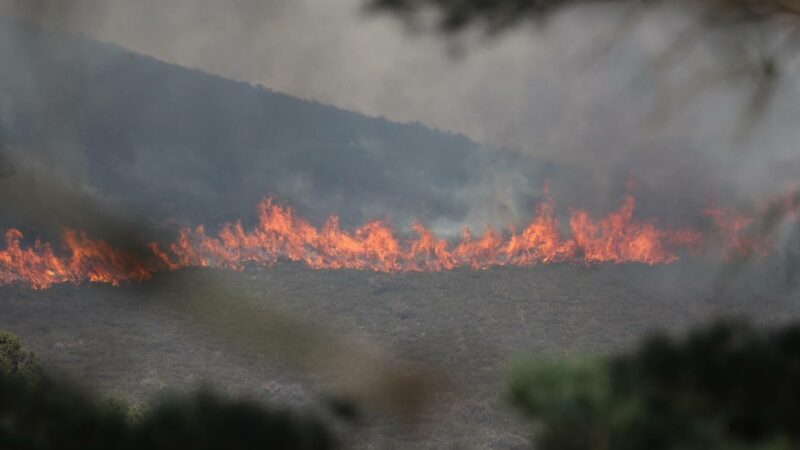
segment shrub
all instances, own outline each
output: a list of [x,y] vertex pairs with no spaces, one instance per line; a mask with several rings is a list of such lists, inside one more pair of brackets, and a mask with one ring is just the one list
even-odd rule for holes
[[36,378],[39,374],[40,370],[35,357],[31,352],[27,351],[23,348],[19,339],[16,335],[4,331],[0,331],[0,373],[28,378]]
[[167,400],[142,411],[135,418],[131,418],[130,409],[116,401],[98,400],[71,386],[44,376],[32,383],[22,378],[0,373],[0,448],[7,449],[49,450],[150,449],[226,449],[323,450],[333,448],[334,442],[326,427],[320,422],[287,411],[270,409],[255,403],[226,399],[207,392],[200,392]]
[[169,399],[154,408],[142,417],[133,431],[131,443],[135,449],[169,450],[182,448],[199,450],[226,449],[262,449],[285,450],[324,449],[333,448],[332,438],[324,426],[316,421],[300,417],[288,411],[272,411],[250,402],[224,400],[208,392],[200,392],[193,395]]
[[146,409],[112,398],[95,398],[69,384],[40,372],[32,354],[24,350],[16,337],[0,331],[0,449],[51,450],[83,450],[192,449],[201,450],[223,449],[326,450],[334,447],[334,442],[327,428],[321,422],[283,410],[273,410],[256,403],[226,399],[206,391],[169,399]]
[[768,449],[772,450],[800,448],[800,326],[796,325],[779,330],[759,331],[743,323],[722,322],[693,331],[687,338],[677,340],[662,336],[653,337],[631,354],[605,358],[582,358],[559,362],[530,361],[517,368],[512,377],[511,397],[516,407],[537,421],[537,447],[546,450],[579,450]]

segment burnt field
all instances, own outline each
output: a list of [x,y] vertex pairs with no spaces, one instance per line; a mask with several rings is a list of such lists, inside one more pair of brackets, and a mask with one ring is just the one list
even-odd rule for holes
[[[715,295],[712,286],[718,270],[706,264],[687,261],[665,266],[556,264],[521,268],[504,267],[478,271],[464,269],[439,273],[382,274],[347,270],[311,270],[299,264],[282,263],[270,268],[252,268],[244,272],[192,269],[161,275],[145,284],[120,286],[57,286],[41,292],[12,286],[0,287],[0,328],[17,333],[48,369],[59,372],[95,390],[141,402],[165,392],[208,384],[225,393],[251,396],[267,402],[318,410],[330,383],[314,370],[294,370],[279,347],[242,346],[237,309],[243,301],[255,312],[251,320],[269,326],[273,313],[289,314],[311,325],[386,349],[400,365],[430,371],[447,380],[447,388],[437,393],[418,424],[409,424],[386,416],[369,417],[354,429],[341,425],[347,441],[359,448],[525,448],[531,431],[509,411],[502,398],[509,364],[524,354],[566,355],[585,352],[609,353],[624,350],[649,333],[659,329],[679,333],[692,325],[720,316],[744,317],[767,325],[800,318],[800,305],[795,294],[783,289],[781,269],[769,261],[760,261],[760,273],[744,276],[723,295]],[[201,314],[187,307],[187,299],[207,295],[211,285],[219,288],[210,309]]]

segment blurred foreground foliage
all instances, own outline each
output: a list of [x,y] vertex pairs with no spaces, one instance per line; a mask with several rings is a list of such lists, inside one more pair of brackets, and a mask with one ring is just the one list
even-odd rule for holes
[[18,337],[10,333],[0,330],[0,373],[10,375],[14,375],[25,378],[34,379],[38,377],[40,372],[39,367],[34,355],[30,352],[24,349]]
[[[514,370],[509,395],[516,408],[534,420],[537,450],[712,450],[733,449],[784,450],[800,448],[800,324],[765,331],[741,322],[722,321],[694,330],[681,339],[661,335],[649,338],[634,352],[617,356],[581,356],[562,361],[532,360],[520,365]],[[268,409],[254,402],[232,401],[206,391],[169,398],[144,409],[134,408],[123,402],[96,398],[39,370],[31,354],[25,351],[13,335],[3,333],[0,348],[0,449],[68,449],[327,449],[336,447],[332,435],[321,422],[294,413]]]
[[[680,85],[671,87],[676,93],[665,94],[662,102],[671,105],[656,117],[665,115],[680,103],[695,101],[698,93],[717,87],[727,87],[738,95],[744,94],[742,116],[733,134],[738,137],[744,137],[763,120],[779,91],[788,82],[792,90],[796,84],[797,57],[800,53],[800,0],[473,0],[364,0],[367,11],[393,14],[414,29],[426,29],[431,25],[444,36],[457,37],[470,30],[477,30],[488,36],[497,36],[526,24],[533,24],[542,30],[557,15],[568,10],[584,9],[599,12],[601,8],[617,17],[612,24],[604,14],[596,14],[599,23],[607,23],[609,41],[599,46],[595,37],[593,54],[603,53],[617,42],[641,39],[634,34],[635,24],[640,23],[652,30],[658,31],[657,21],[669,22],[667,11],[682,14],[684,24],[680,32],[664,32],[663,36],[669,43],[650,64],[650,72],[659,75],[656,80],[661,85],[665,74],[675,74],[673,67],[690,60],[689,55],[705,44],[710,51],[703,56],[704,66],[689,64],[695,72],[694,77]],[[647,16],[658,20],[644,20]]]
[[587,0],[368,0],[366,4],[369,9],[379,11],[389,11],[409,20],[432,11],[436,13],[437,25],[440,30],[447,33],[459,32],[471,26],[481,27],[492,34],[502,32],[526,22],[542,23],[553,15],[566,9],[574,7],[598,5],[622,8],[653,8],[664,5],[681,7],[691,12],[696,12],[702,15],[706,24],[728,25],[749,23],[764,24],[776,20],[785,20],[796,21],[800,16],[800,3],[796,0]]
[[15,336],[0,332],[0,448],[18,450],[166,449],[322,449],[335,448],[332,436],[322,423],[290,412],[268,409],[254,402],[236,401],[223,398],[206,391],[170,398],[142,411],[118,400],[96,399],[71,385],[48,376],[39,370],[32,355],[24,350]]
[[800,324],[778,330],[760,331],[746,324],[737,322],[720,322],[692,332],[682,340],[661,336],[650,338],[635,352],[622,356],[603,358],[582,357],[563,361],[530,361],[519,366],[513,374],[510,396],[520,411],[535,419],[537,448],[544,450],[607,450],[745,449],[778,450],[800,448]]

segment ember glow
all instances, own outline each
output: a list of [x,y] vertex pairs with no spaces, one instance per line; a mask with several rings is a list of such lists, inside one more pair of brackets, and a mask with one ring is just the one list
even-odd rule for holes
[[766,233],[764,229],[772,228],[777,224],[788,219],[796,221],[800,218],[800,190],[793,188],[771,201],[761,204],[755,216],[759,218],[761,223],[756,223],[751,216],[715,205],[709,205],[705,210],[705,215],[713,221],[721,240],[725,243],[724,247],[728,258],[749,257],[755,255],[766,256],[774,247],[770,233]]
[[[18,283],[43,290],[55,284],[91,282],[117,284],[148,279],[155,273],[190,267],[209,267],[243,270],[249,265],[269,266],[281,260],[299,261],[314,269],[352,269],[384,272],[439,271],[465,267],[477,269],[506,265],[524,266],[557,262],[590,263],[638,263],[650,265],[671,263],[677,260],[680,253],[702,247],[704,239],[701,233],[689,228],[669,230],[661,228],[653,221],[634,220],[636,199],[628,194],[620,207],[603,218],[595,219],[585,210],[573,210],[564,228],[557,218],[555,204],[551,198],[539,204],[534,218],[524,229],[504,231],[489,229],[477,237],[467,228],[460,239],[448,240],[438,237],[421,223],[414,224],[407,238],[383,221],[372,221],[352,231],[342,230],[337,216],[331,216],[322,227],[317,227],[295,213],[293,209],[267,198],[258,205],[258,224],[249,230],[239,222],[226,223],[215,235],[209,234],[204,226],[180,229],[176,240],[170,244],[150,243],[145,257],[137,257],[95,240],[78,231],[65,231],[60,247],[38,241],[26,246],[21,232],[13,228],[5,233],[6,247],[0,251],[0,284]],[[719,213],[708,213],[734,245],[748,224]]]
[[759,236],[752,236],[748,232],[753,222],[751,218],[739,212],[715,206],[708,206],[705,211],[706,216],[711,218],[719,231],[722,238],[727,244],[726,251],[729,257],[748,256],[755,254],[766,255],[769,251],[769,242],[765,237]]

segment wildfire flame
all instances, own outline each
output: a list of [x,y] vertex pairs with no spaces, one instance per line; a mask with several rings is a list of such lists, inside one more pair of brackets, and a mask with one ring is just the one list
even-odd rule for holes
[[756,216],[761,220],[759,224],[751,217],[740,212],[724,208],[717,205],[711,204],[705,209],[705,215],[712,219],[723,240],[726,244],[726,252],[728,257],[735,259],[739,257],[762,256],[769,254],[774,245],[771,234],[763,230],[772,228],[777,224],[787,219],[797,219],[800,215],[800,190],[793,188],[771,201],[765,202],[759,205]]
[[710,206],[705,209],[705,214],[712,219],[716,226],[722,236],[722,239],[728,243],[726,251],[729,257],[757,255],[766,255],[769,251],[769,242],[767,238],[762,236],[752,236],[748,232],[753,223],[753,219],[739,212],[715,206]]
[[[466,228],[461,239],[454,242],[438,237],[420,222],[412,226],[413,237],[403,238],[393,227],[382,221],[372,221],[352,231],[342,230],[338,217],[331,216],[322,227],[317,227],[295,213],[293,209],[266,198],[258,206],[258,224],[247,230],[239,221],[225,224],[216,235],[210,235],[204,226],[180,229],[176,240],[169,244],[150,243],[145,258],[113,248],[105,242],[93,240],[81,232],[71,230],[64,232],[61,252],[56,252],[51,244],[37,241],[25,247],[22,232],[12,228],[5,233],[6,246],[0,253],[0,285],[19,283],[38,289],[45,289],[55,284],[88,282],[118,284],[128,281],[144,281],[161,271],[172,271],[188,267],[211,267],[242,270],[249,264],[269,266],[282,259],[302,262],[313,269],[353,269],[386,272],[439,271],[465,267],[477,269],[506,265],[524,266],[556,262],[593,263],[639,263],[651,265],[675,262],[681,250],[698,248],[703,242],[703,234],[690,228],[667,230],[658,227],[655,221],[639,221],[633,218],[637,200],[629,193],[620,207],[603,218],[595,219],[585,210],[571,211],[566,234],[556,216],[554,201],[550,198],[539,204],[534,218],[524,229],[502,232],[490,228],[478,237]],[[748,244],[738,241],[748,224],[743,217],[732,216],[721,210],[710,210],[706,213],[717,223],[737,251],[752,251]]]

